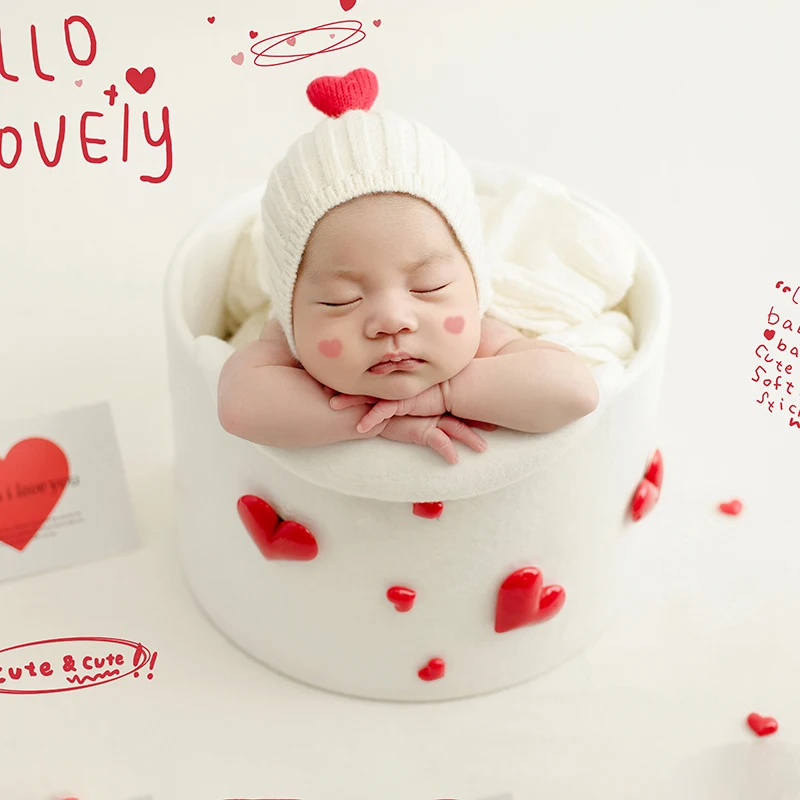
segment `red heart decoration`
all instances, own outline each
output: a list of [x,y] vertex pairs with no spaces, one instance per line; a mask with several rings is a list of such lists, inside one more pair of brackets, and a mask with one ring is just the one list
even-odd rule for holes
[[759,736],[769,735],[775,733],[778,729],[778,723],[774,718],[768,717],[763,717],[756,713],[751,713],[747,718],[747,722],[750,728]]
[[258,36],[258,32],[253,30],[250,30],[249,33],[250,38],[253,39],[254,39]]
[[313,106],[328,116],[337,117],[349,110],[369,110],[375,101],[378,93],[378,84],[377,79],[373,72],[364,68],[354,70],[342,77],[332,76],[324,76],[316,79],[307,86],[307,96]]
[[742,508],[742,503],[737,499],[719,504],[719,510],[724,513],[731,515],[738,515]]
[[770,329],[766,329],[764,332],[764,336],[767,340],[771,340],[774,338],[775,332],[774,330]]
[[356,0],[340,0],[340,4],[343,10],[346,12],[350,11],[356,4]]
[[534,567],[527,567],[516,571],[507,577],[499,589],[496,608],[495,631],[501,633],[532,624],[541,623],[553,617],[563,606],[566,598],[564,589],[560,586],[554,585],[544,587],[541,571]]
[[207,21],[211,24],[213,24],[215,20],[215,16],[211,16],[207,18]]
[[129,68],[126,72],[126,80],[131,87],[139,94],[145,94],[152,86],[155,80],[156,73],[153,67],[147,67],[141,72],[134,68]]
[[420,502],[413,504],[413,514],[428,519],[438,519],[443,512],[443,502]]
[[634,521],[638,521],[653,509],[659,498],[660,493],[658,488],[645,477],[638,485],[632,500],[631,507],[632,516]]
[[398,612],[408,612],[413,606],[416,594],[414,590],[409,589],[405,587],[393,586],[387,592],[387,597],[394,605]]
[[443,659],[439,658],[434,658],[429,661],[427,665],[418,671],[418,675],[422,680],[431,681],[439,679],[443,677],[445,672],[445,663]]
[[380,27],[381,23],[381,20],[379,19],[375,20],[373,20],[373,25],[376,27]]
[[660,450],[656,449],[649,463],[644,477],[660,490],[662,486],[664,470],[663,459]]
[[310,531],[295,521],[282,521],[271,505],[259,497],[251,495],[244,495],[237,501],[237,508],[240,518],[264,557],[271,560],[290,560],[305,561],[312,560],[318,555],[318,546],[315,538]]
[[295,46],[296,42],[296,37],[292,37],[286,40],[288,45],[293,46]]
[[0,541],[21,552],[27,546],[46,521],[61,496],[69,478],[69,466],[66,456],[59,446],[45,438],[28,438],[15,444],[4,459],[0,459],[0,486],[13,493],[10,499],[7,493],[0,501]]

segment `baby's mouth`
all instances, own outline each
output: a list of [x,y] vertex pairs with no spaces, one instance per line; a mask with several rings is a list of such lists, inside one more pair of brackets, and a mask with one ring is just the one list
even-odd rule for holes
[[413,358],[402,358],[404,359],[382,361],[368,369],[370,373],[380,375],[395,371],[407,371],[412,370],[425,362],[421,360]]

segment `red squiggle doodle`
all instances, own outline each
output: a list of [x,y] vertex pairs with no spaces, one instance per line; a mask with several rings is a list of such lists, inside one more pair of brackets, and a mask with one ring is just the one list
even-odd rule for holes
[[[95,687],[116,681],[131,675],[138,677],[139,671],[146,668],[153,669],[158,654],[136,641],[110,637],[68,637],[35,641],[0,649],[0,694],[50,694]],[[98,674],[96,670],[111,666],[115,667]],[[152,671],[147,677],[152,680]]]
[[[343,20],[324,24],[308,29],[303,29],[282,33],[260,40],[252,45],[250,50],[255,56],[254,65],[260,67],[280,66],[324,53],[333,52],[350,47],[361,42],[367,36],[361,22],[357,20]],[[274,49],[290,39],[320,31],[326,33],[330,31],[346,31],[349,35],[316,51],[303,53],[279,54],[270,53]],[[272,61],[261,61],[261,59],[275,59]],[[353,41],[349,41],[355,37],[360,37]],[[261,46],[270,43],[265,47]]]

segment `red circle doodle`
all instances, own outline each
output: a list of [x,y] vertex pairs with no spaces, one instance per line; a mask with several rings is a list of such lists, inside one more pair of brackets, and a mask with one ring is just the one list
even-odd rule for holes
[[[250,50],[255,56],[254,65],[260,67],[280,66],[314,56],[329,52],[334,52],[359,43],[367,36],[361,22],[357,20],[342,20],[342,21],[326,23],[307,29],[301,29],[278,34],[261,40],[252,45]],[[326,32],[340,30],[350,33],[344,38],[329,44],[316,51],[304,53],[280,54],[271,54],[272,50],[291,39],[296,39],[303,35],[319,31]],[[274,59],[274,61],[259,61],[262,59]],[[355,41],[349,41],[358,36]]]

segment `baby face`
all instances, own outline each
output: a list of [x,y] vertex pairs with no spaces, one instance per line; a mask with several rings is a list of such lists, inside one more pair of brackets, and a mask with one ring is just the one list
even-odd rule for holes
[[[293,330],[299,361],[316,380],[342,393],[373,396],[384,399],[404,399],[458,374],[472,361],[480,342],[480,318],[475,285],[470,266],[450,228],[439,212],[426,202],[406,194],[384,193],[358,197],[331,210],[319,220],[309,239],[299,271],[293,299]],[[404,360],[377,365],[392,357]]]

